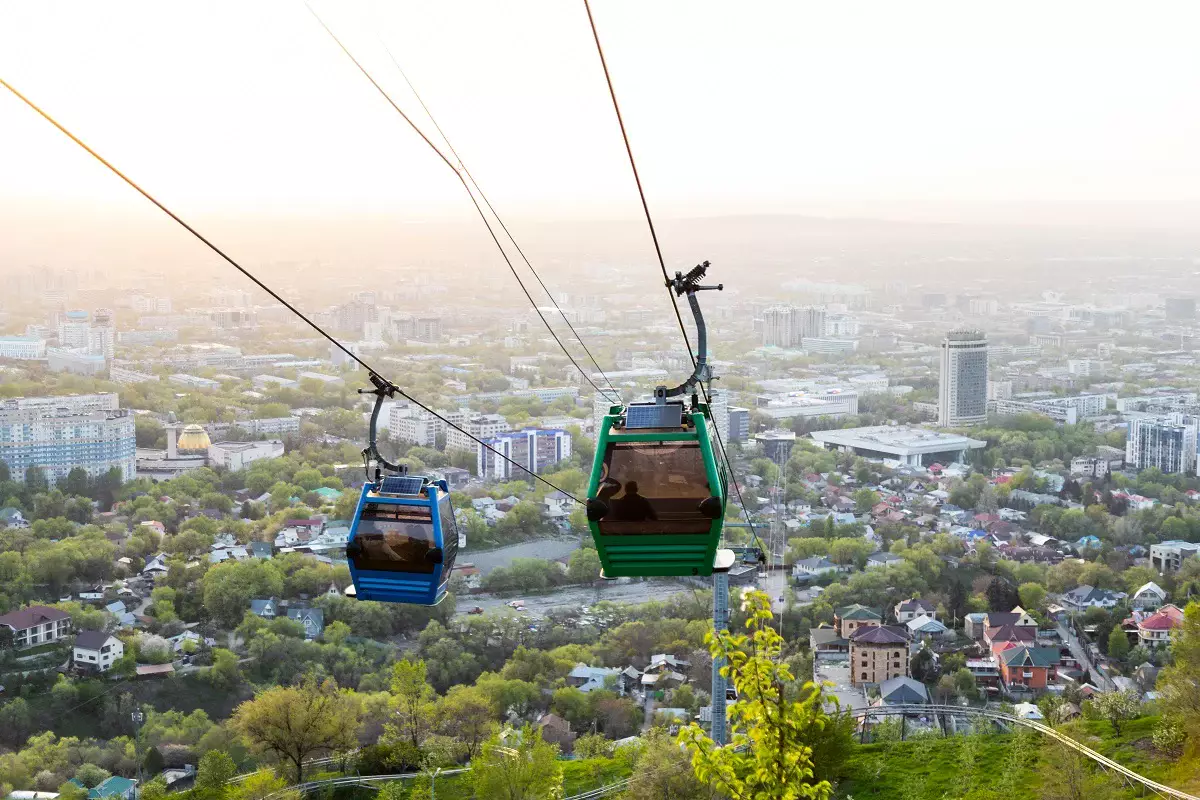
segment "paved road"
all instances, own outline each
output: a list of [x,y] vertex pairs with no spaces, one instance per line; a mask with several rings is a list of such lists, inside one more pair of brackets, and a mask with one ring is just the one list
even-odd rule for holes
[[468,609],[477,606],[489,611],[506,607],[508,602],[518,598],[524,601],[526,612],[538,617],[544,616],[550,611],[556,609],[579,609],[603,600],[621,603],[641,603],[656,599],[663,599],[680,594],[690,594],[692,590],[685,585],[668,581],[644,581],[626,584],[616,583],[606,583],[597,589],[578,587],[566,588],[548,595],[520,595],[502,598],[483,595],[475,596],[462,596],[457,599],[459,615],[465,614]]
[[1087,650],[1087,644],[1077,637],[1072,627],[1059,622],[1058,627],[1059,634],[1067,643],[1073,655],[1080,664],[1082,668],[1091,674],[1094,685],[1103,691],[1115,690],[1115,686],[1105,671],[1093,662]]

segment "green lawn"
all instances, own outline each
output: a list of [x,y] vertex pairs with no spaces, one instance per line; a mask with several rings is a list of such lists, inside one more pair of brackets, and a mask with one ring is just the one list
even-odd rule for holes
[[65,645],[59,642],[48,642],[25,649],[18,650],[16,653],[18,659],[53,652],[60,649],[65,649]]

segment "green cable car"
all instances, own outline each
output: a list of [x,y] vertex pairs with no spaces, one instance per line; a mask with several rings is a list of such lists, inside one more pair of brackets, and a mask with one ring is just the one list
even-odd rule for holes
[[[710,410],[695,394],[698,384],[712,379],[707,361],[706,330],[694,292],[724,287],[697,285],[709,265],[706,261],[684,276],[677,272],[670,286],[679,295],[686,294],[698,328],[698,354],[694,374],[679,387],[656,387],[653,402],[611,406],[600,428],[588,492],[587,517],[606,579],[628,576],[706,576],[732,567],[734,553],[720,549],[728,488],[724,470],[710,438],[712,425]],[[689,408],[679,398],[691,393]]]

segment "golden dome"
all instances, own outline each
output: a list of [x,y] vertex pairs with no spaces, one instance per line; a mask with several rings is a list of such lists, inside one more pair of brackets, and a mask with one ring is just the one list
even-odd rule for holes
[[206,452],[211,442],[209,437],[202,426],[195,424],[189,424],[182,429],[178,439],[177,447],[180,452],[191,451],[201,451]]

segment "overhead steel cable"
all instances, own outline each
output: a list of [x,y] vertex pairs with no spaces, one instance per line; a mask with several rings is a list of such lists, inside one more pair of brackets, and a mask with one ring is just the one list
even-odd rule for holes
[[604,392],[580,365],[560,339],[525,285],[495,231],[492,225],[461,170],[447,157],[401,108],[358,60],[325,22],[311,5],[306,2],[306,7],[322,27],[343,52],[392,107],[441,159],[454,173],[470,197],[471,201],[513,276],[532,307],[548,331],[573,365],[596,391],[603,394]]
[[[697,364],[683,318],[673,289],[672,281],[668,273],[655,227],[621,111],[589,0],[583,0],[589,23],[619,126],[629,163],[631,168],[662,276],[690,358],[694,368]],[[730,473],[730,477],[754,539],[763,546],[742,496],[740,486],[733,473],[733,467],[719,430],[714,421],[713,428],[722,457]],[[706,404],[711,406],[706,388],[703,382],[698,384]]]
[[380,377],[387,384],[390,394],[398,395],[455,429],[503,460],[527,473],[537,480],[579,503],[579,499],[512,459],[504,455],[481,439],[448,420],[436,411],[422,403],[392,382],[382,377],[381,373],[254,275],[111,163],[5,80],[0,77],[0,84],[50,123],[70,139],[205,245],[355,362],[372,374]]
[[616,393],[615,387],[562,309],[553,294],[548,288],[488,198],[443,130],[408,76],[381,36],[379,42],[386,53],[444,142],[466,177],[470,182],[525,264],[554,306],[556,310],[584,351],[611,392]]

